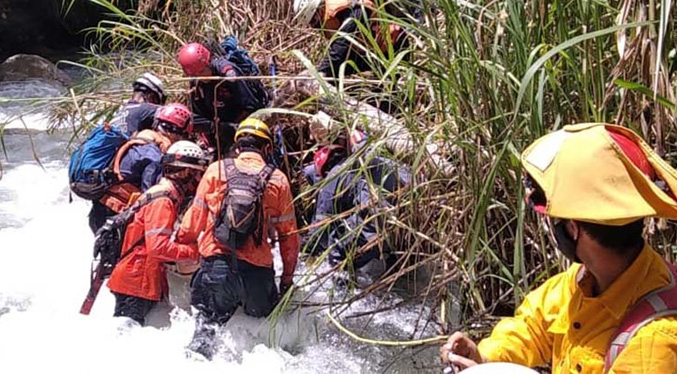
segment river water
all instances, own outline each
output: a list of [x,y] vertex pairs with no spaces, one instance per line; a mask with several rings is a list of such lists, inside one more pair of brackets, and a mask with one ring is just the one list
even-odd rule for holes
[[[162,373],[400,373],[441,372],[436,356],[437,346],[405,348],[395,347],[386,348],[357,342],[339,331],[323,313],[309,307],[285,313],[272,330],[268,320],[251,318],[238,312],[219,334],[219,351],[212,362],[187,354],[185,348],[192,335],[194,320],[188,307],[187,279],[172,277],[170,301],[153,310],[145,328],[128,322],[126,318],[112,318],[114,300],[107,288],[103,287],[90,316],[79,315],[79,308],[88,289],[93,236],[87,226],[87,215],[90,203],[75,197],[70,203],[67,179],[68,146],[71,133],[64,130],[47,134],[47,121],[38,113],[24,118],[25,126],[36,131],[26,131],[22,122],[15,121],[6,126],[3,144],[8,157],[2,157],[3,175],[0,184],[0,373],[34,373],[38,372],[97,373],[147,372]],[[419,305],[408,306],[366,317],[346,318],[370,310],[401,302],[401,297],[394,293],[390,295],[372,295],[352,305],[340,315],[346,326],[365,337],[384,340],[406,340],[435,334],[435,330],[423,322],[431,311]],[[60,89],[39,82],[0,84],[0,98],[48,96],[58,94]],[[22,104],[0,104],[0,122],[24,110]],[[306,297],[313,302],[325,302],[331,293],[323,289],[307,296],[308,287],[296,295],[297,300]],[[280,270],[279,255],[275,267]],[[34,160],[36,151],[40,164]]]

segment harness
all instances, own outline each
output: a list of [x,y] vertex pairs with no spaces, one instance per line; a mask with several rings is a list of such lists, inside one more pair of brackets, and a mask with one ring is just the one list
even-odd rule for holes
[[644,326],[657,319],[668,316],[677,316],[677,285],[675,279],[677,279],[677,266],[667,263],[666,264],[669,270],[670,280],[669,284],[651,292],[641,298],[626,315],[613,337],[606,354],[605,359],[604,373],[608,373],[614,362],[635,334]]

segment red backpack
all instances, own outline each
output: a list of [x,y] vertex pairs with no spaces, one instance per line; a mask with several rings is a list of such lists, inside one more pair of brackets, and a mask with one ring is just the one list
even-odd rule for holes
[[677,266],[667,263],[666,264],[670,272],[670,283],[667,285],[651,292],[641,298],[626,315],[620,325],[612,339],[605,357],[605,364],[604,373],[608,373],[615,360],[626,346],[637,331],[649,323],[659,318],[677,315],[677,289],[675,279],[677,279]]

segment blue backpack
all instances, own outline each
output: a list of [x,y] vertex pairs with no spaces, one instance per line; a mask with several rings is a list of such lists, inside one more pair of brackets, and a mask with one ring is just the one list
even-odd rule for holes
[[113,183],[118,182],[110,166],[118,150],[129,138],[123,131],[116,126],[110,126],[106,123],[95,127],[90,133],[88,137],[72,154],[69,165],[69,182],[71,191],[81,198],[89,200],[99,200]]

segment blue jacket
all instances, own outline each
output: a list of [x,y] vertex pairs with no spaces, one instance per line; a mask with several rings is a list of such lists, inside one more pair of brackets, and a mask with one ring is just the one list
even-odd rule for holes
[[[319,225],[310,230],[307,248],[312,253],[321,253],[331,248],[329,259],[333,265],[345,259],[350,252],[360,248],[373,240],[383,231],[385,220],[379,213],[380,208],[386,208],[396,203],[396,198],[393,193],[409,184],[411,180],[411,171],[405,166],[383,157],[372,157],[364,171],[360,170],[359,165],[338,164],[329,172],[326,183],[318,193],[313,224]],[[357,269],[379,255],[379,247],[375,246],[354,259],[353,264]],[[341,219],[332,219],[333,216],[349,211],[359,206],[349,215]],[[384,241],[384,252],[389,252],[388,241]],[[332,220],[328,226],[319,223],[324,220]],[[372,200],[373,191],[378,195]]]
[[161,163],[162,153],[157,144],[152,143],[141,145],[135,145],[131,147],[122,158],[120,162],[120,172],[124,180],[138,187],[144,192],[149,188],[157,183],[161,177],[162,171]]

